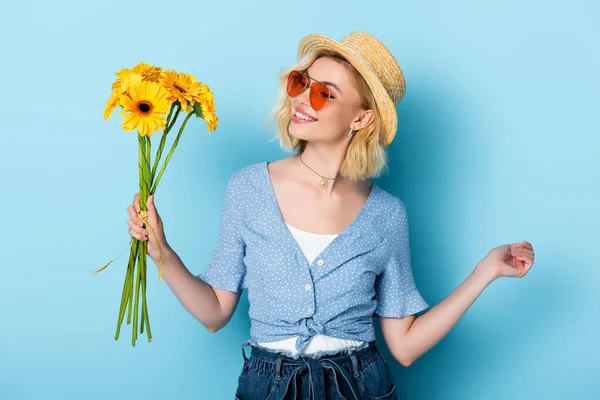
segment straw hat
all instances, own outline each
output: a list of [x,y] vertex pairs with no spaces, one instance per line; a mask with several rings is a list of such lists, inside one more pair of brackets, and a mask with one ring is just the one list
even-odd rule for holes
[[310,51],[317,49],[323,49],[332,50],[340,54],[348,60],[364,78],[374,95],[375,100],[383,121],[383,147],[388,146],[395,136],[397,128],[397,115],[395,105],[403,98],[405,91],[405,81],[401,68],[392,54],[378,39],[364,32],[353,32],[339,41],[339,42],[324,35],[318,34],[309,34],[301,40],[298,49],[298,60]]

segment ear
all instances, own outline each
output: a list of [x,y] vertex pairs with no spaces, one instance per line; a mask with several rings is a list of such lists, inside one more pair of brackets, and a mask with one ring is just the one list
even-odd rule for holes
[[373,122],[375,117],[373,110],[368,109],[370,110],[361,110],[360,114],[358,116],[353,122],[351,126],[353,130],[357,131],[367,126]]

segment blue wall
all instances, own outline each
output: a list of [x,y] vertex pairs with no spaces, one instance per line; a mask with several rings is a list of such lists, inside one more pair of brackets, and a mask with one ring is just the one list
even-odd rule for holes
[[[213,89],[221,127],[209,137],[201,120],[190,123],[155,195],[170,242],[193,273],[204,271],[217,242],[220,206],[229,175],[243,165],[285,157],[262,123],[276,99],[278,72],[295,61],[297,43],[307,33],[323,33],[338,39],[357,29],[378,36],[395,54],[407,77],[407,94],[399,106],[399,131],[389,150],[392,172],[376,182],[405,201],[409,215],[414,273],[418,286],[430,305],[439,303],[459,284],[492,246],[525,240],[534,244],[536,263],[525,279],[501,279],[490,285],[445,339],[408,369],[391,362],[401,397],[408,399],[600,399],[600,387],[596,380],[600,367],[598,282],[600,277],[598,196],[600,145],[598,124],[600,55],[598,49],[600,7],[593,1],[554,2],[532,1],[379,2],[212,2],[104,1],[95,3],[60,1],[11,2],[3,6],[0,29],[2,61],[0,199],[2,213],[0,279],[0,399],[232,399],[242,363],[240,346],[249,336],[248,302],[245,292],[230,324],[213,335],[185,311],[164,281],[157,282],[153,263],[147,289],[154,340],[150,344],[142,336],[134,349],[130,343],[131,327],[124,326],[120,341],[113,340],[127,254],[97,276],[89,273],[127,249],[126,209],[138,187],[136,134],[122,132],[116,113],[107,123],[101,118],[115,72],[143,61],[193,74]],[[384,345],[381,352],[393,360]]]

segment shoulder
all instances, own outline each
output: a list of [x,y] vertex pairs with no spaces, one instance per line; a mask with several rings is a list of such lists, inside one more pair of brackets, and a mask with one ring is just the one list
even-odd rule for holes
[[244,179],[251,179],[258,176],[262,172],[265,167],[266,162],[258,162],[252,164],[239,167],[232,173],[230,180],[240,181]]
[[391,219],[394,220],[397,218],[406,218],[406,208],[404,202],[398,197],[392,194],[379,186],[378,186],[372,189],[378,190],[377,201],[377,205],[380,213],[384,216],[389,220]]
[[266,172],[266,162],[259,162],[239,167],[232,172],[227,184],[225,197],[231,202],[236,203],[239,210],[252,206],[258,201],[261,194],[265,192],[265,180],[264,175]]
[[239,167],[233,171],[229,179],[228,187],[233,190],[240,190],[249,185],[255,184],[260,181],[261,174],[264,174],[266,166],[266,162],[259,162]]
[[396,246],[396,242],[408,234],[408,221],[406,207],[403,201],[398,197],[380,187],[376,187],[378,191],[374,203],[376,203],[373,222],[382,237],[386,238],[385,242]]

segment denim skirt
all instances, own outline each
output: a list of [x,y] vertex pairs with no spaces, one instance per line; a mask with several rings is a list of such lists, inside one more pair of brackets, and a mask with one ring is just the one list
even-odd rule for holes
[[379,400],[398,399],[394,380],[390,369],[385,359],[378,351],[376,341],[371,341],[368,346],[353,352],[343,352],[313,357],[309,354],[301,354],[296,359],[273,350],[252,345],[250,357],[246,356],[244,348],[248,343],[242,344],[243,366],[237,382],[236,400],[302,400],[306,399],[321,400]]

